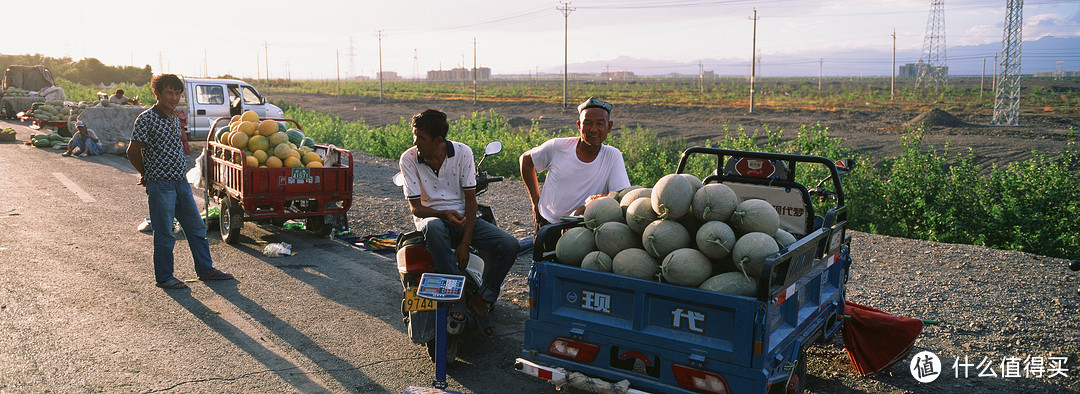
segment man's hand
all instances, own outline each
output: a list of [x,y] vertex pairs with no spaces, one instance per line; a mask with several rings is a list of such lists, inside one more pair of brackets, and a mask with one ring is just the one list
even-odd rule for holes
[[459,212],[455,210],[445,210],[444,213],[445,218],[452,226],[462,228],[465,224],[465,219],[463,215]]
[[459,245],[460,246],[454,250],[455,258],[458,263],[458,268],[463,271],[468,265],[470,255],[468,246],[463,247]]

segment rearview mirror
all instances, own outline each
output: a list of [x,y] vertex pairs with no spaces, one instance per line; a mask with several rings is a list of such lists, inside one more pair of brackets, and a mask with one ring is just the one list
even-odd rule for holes
[[836,165],[838,173],[842,173],[841,174],[849,172],[855,168],[856,164],[855,160],[850,158],[846,158],[848,159],[843,159],[839,160],[834,163]]
[[484,155],[492,155],[501,152],[502,148],[502,145],[500,141],[492,141],[486,145]]
[[394,176],[393,176],[392,180],[395,185],[400,187],[404,185],[405,182],[403,174],[399,172]]

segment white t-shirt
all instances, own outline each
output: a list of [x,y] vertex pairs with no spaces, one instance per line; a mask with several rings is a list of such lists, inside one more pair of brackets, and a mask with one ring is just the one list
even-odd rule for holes
[[127,97],[121,98],[114,94],[114,95],[110,96],[108,100],[111,104],[126,104],[128,101]]
[[623,158],[620,150],[608,145],[603,145],[597,157],[591,163],[584,163],[577,158],[576,149],[579,137],[553,138],[528,151],[537,172],[548,170],[547,176],[542,189],[538,207],[541,215],[551,223],[562,222],[561,217],[569,215],[578,207],[583,205],[589,196],[624,189],[630,185]]
[[[422,161],[415,146],[409,148],[401,156],[399,160],[399,166],[405,181],[403,188],[404,195],[409,200],[419,198],[424,206],[438,210],[453,209],[464,215],[465,211],[464,191],[475,189],[476,185],[476,174],[472,151],[467,145],[447,140],[447,156],[437,174],[432,168]],[[414,216],[414,224],[418,224],[422,219]]]

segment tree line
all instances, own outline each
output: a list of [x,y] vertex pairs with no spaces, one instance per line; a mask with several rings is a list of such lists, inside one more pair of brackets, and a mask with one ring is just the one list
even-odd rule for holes
[[142,86],[148,83],[153,75],[151,66],[147,65],[143,67],[123,66],[109,66],[104,64],[96,58],[86,58],[76,61],[69,57],[57,58],[47,57],[40,54],[26,55],[0,55],[0,67],[6,70],[8,66],[15,65],[32,66],[43,65],[50,70],[54,79],[61,78],[75,83],[89,85],[121,83],[129,83]]

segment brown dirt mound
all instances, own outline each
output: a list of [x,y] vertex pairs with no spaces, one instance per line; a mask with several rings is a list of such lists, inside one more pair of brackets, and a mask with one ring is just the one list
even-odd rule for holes
[[962,127],[967,125],[965,122],[943,110],[935,109],[925,112],[910,120],[907,124],[919,124],[921,123],[928,127],[938,126],[943,127]]

